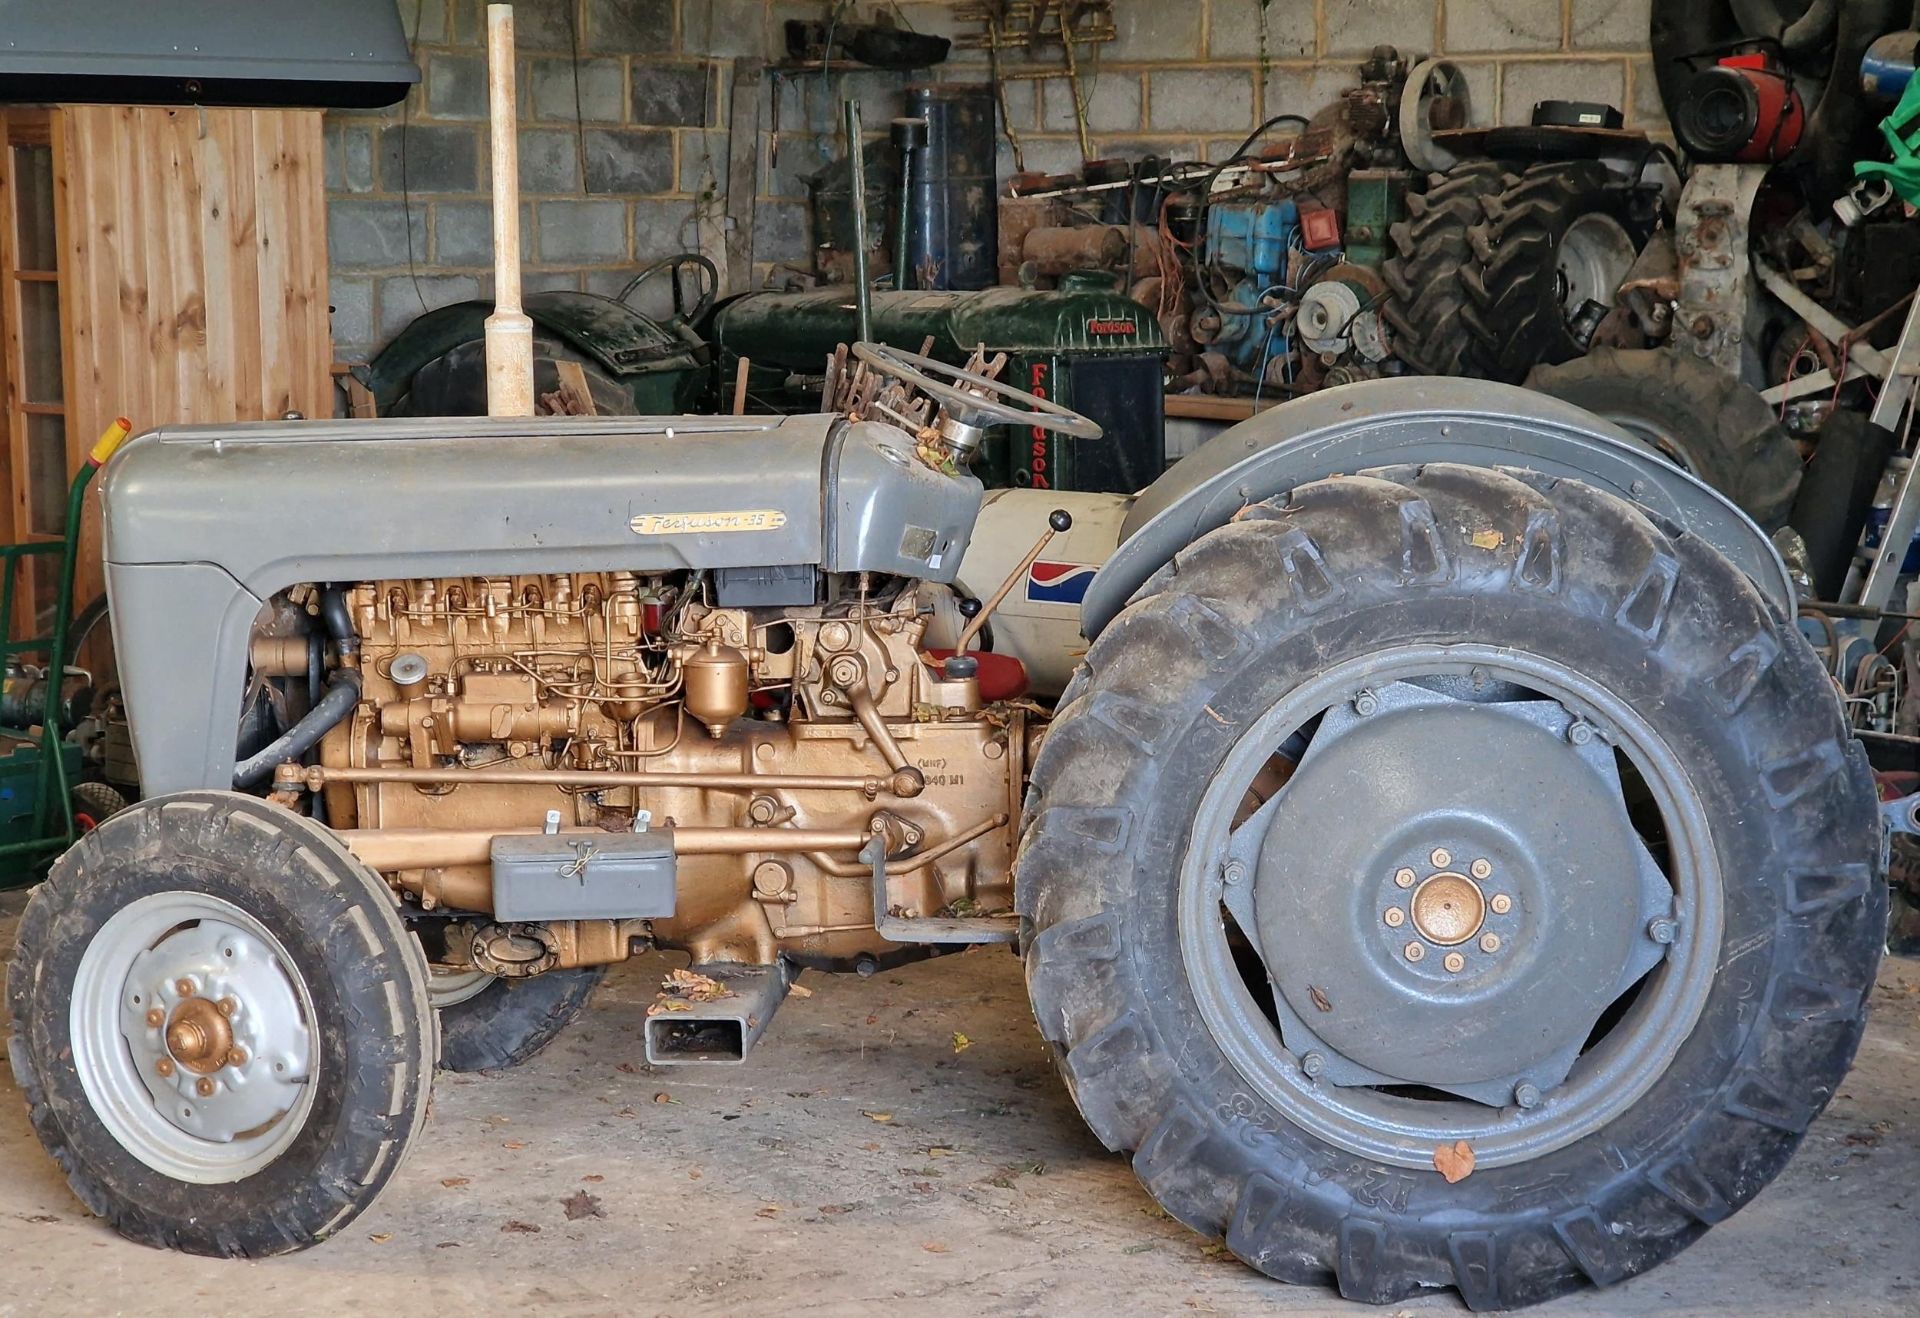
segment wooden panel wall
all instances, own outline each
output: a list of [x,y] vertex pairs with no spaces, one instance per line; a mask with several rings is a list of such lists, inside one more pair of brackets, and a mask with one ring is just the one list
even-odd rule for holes
[[[131,418],[136,433],[162,425],[277,418],[292,410],[313,418],[332,415],[322,119],[319,112],[105,106],[62,107],[55,116],[62,207],[62,268],[72,457],[75,467],[116,414]],[[83,532],[77,605],[101,589],[97,509]]]

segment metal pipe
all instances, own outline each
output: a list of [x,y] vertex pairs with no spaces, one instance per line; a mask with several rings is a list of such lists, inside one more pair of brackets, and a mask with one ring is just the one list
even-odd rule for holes
[[463,768],[354,768],[290,765],[285,773],[286,785],[317,792],[329,784],[388,783],[418,785],[477,784],[598,788],[615,787],[704,788],[750,790],[785,789],[859,792],[871,797],[884,793],[895,795],[893,777],[760,773],[725,773]]
[[[896,863],[889,862],[888,873],[895,876],[914,873],[1009,822],[1009,815],[1002,813],[987,818],[940,844]],[[847,879],[871,877],[871,868],[865,864],[842,862],[821,853],[809,853],[806,858],[819,869],[834,877]]]
[[868,218],[862,130],[859,101],[849,98],[845,103],[846,130],[850,154],[855,236],[854,254],[858,335],[861,342],[872,342],[872,315],[868,244]]
[[[453,830],[408,828],[343,830],[337,834],[357,858],[370,867],[381,872],[489,864],[494,837],[542,834],[542,828],[531,827],[481,830]],[[865,829],[815,829],[691,827],[671,831],[676,856],[802,853],[812,851],[859,851],[873,836]],[[608,836],[602,829],[574,828],[562,830],[562,836]]]

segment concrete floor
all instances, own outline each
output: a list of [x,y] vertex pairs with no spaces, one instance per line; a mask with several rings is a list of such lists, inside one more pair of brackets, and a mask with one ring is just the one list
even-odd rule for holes
[[[1053,1075],[1032,1026],[1014,957],[986,950],[863,981],[806,977],[815,995],[791,1000],[747,1066],[651,1072],[640,1059],[639,1028],[662,964],[635,964],[612,975],[589,1017],[534,1063],[507,1075],[440,1078],[427,1129],[383,1201],[331,1243],[299,1256],[260,1263],[223,1263],[153,1252],[124,1242],[80,1209],[30,1134],[18,1094],[0,1066],[0,1315],[416,1312],[460,1309],[564,1315],[1113,1314],[1421,1314],[1459,1311],[1450,1295],[1383,1312],[1265,1281],[1156,1211],[1123,1162],[1094,1145]],[[1667,1267],[1608,1292],[1584,1294],[1545,1311],[1564,1315],[1914,1315],[1920,1302],[1920,962],[1889,961],[1859,1065],[1786,1174],[1754,1204]],[[0,896],[0,956],[9,947],[18,899]],[[562,1202],[584,1191],[603,1215],[570,1220]]]

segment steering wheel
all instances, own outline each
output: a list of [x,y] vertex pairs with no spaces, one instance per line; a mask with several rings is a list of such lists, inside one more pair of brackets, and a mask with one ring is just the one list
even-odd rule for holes
[[[684,252],[656,261],[639,272],[621,289],[615,300],[622,303],[628,302],[633,293],[653,277],[664,272],[671,272],[674,317],[690,324],[698,322],[715,300],[719,286],[718,269],[710,259],[698,253]],[[700,294],[692,312],[684,310],[681,271],[695,268],[703,275],[699,284]]]
[[975,432],[993,424],[1043,429],[1082,440],[1097,440],[1104,434],[1101,426],[1089,418],[1057,404],[985,376],[881,344],[864,342],[853,345],[853,355],[878,373],[903,382],[940,403],[951,423]]

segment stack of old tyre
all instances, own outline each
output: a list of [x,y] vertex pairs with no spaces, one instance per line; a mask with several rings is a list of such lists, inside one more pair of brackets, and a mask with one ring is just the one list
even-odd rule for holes
[[1582,222],[1606,216],[1644,240],[1644,224],[1630,213],[1631,190],[1608,165],[1591,159],[1520,165],[1477,159],[1429,177],[1426,191],[1407,199],[1408,217],[1391,228],[1394,254],[1382,270],[1392,298],[1385,309],[1398,357],[1415,371],[1523,383],[1586,408],[1629,430],[1727,496],[1770,532],[1784,525],[1800,482],[1801,463],[1796,447],[1757,392],[1696,356],[1663,348],[1586,350],[1570,326],[1564,305],[1568,235]]

